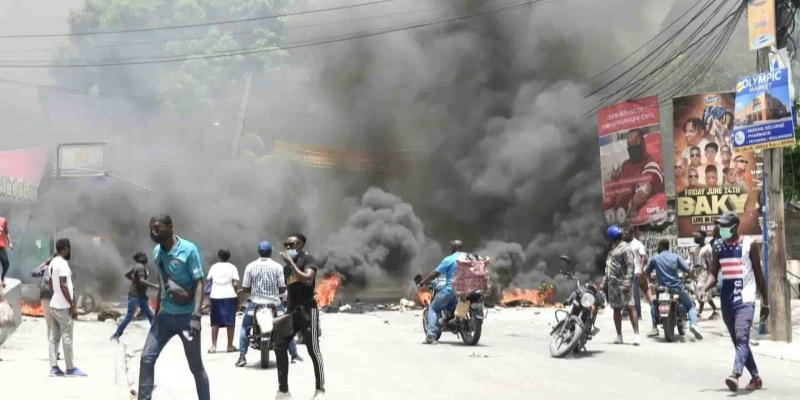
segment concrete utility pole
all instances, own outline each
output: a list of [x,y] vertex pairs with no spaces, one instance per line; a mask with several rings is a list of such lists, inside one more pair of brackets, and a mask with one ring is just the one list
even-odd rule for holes
[[[772,340],[792,342],[790,290],[786,271],[787,267],[785,237],[783,182],[784,175],[783,166],[783,148],[777,148],[763,150],[763,182],[768,200],[767,215],[768,224],[763,229],[767,229],[768,267],[768,289],[770,314],[768,320],[769,332]],[[781,28],[781,23],[795,17],[784,15],[790,9],[779,5],[783,0],[776,0],[777,48],[786,46],[786,39],[789,33],[786,27]],[[759,73],[769,71],[769,48],[757,50],[757,69]]]
[[244,132],[247,116],[247,112],[250,96],[253,77],[253,72],[251,71],[246,75],[244,92],[239,114],[239,120],[232,147],[232,158],[239,158],[240,148],[240,144],[241,138]]

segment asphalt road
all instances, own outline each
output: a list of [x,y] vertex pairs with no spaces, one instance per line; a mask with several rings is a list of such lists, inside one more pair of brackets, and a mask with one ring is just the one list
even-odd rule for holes
[[[592,397],[598,399],[717,399],[731,396],[722,381],[730,372],[734,352],[719,320],[701,322],[707,337],[703,342],[668,343],[646,339],[642,346],[615,345],[610,311],[600,316],[600,333],[588,346],[589,354],[558,360],[549,357],[548,344],[552,311],[545,309],[495,309],[490,312],[479,347],[465,347],[455,335],[445,334],[440,344],[433,346],[422,345],[420,311],[370,313],[361,315],[343,314],[323,314],[321,348],[325,363],[329,399],[403,399],[422,398],[445,399],[560,399]],[[114,324],[88,321],[78,323],[76,330],[76,364],[91,375],[87,378],[49,378],[44,324],[42,319],[27,319],[0,351],[0,399],[46,398],[108,400],[129,399],[128,388],[136,385],[139,353],[149,324],[145,321],[132,323],[119,345],[106,340],[114,328]],[[257,354],[251,351],[248,368],[235,368],[236,354],[203,354],[211,383],[212,400],[271,399],[278,387],[275,367],[263,371],[257,367]],[[765,383],[765,390],[745,395],[752,399],[797,399],[800,394],[800,355],[799,346],[766,342],[757,347],[756,359]],[[194,386],[179,342],[176,338],[166,348],[156,367],[156,398],[173,400],[194,399]],[[309,399],[314,391],[313,367],[308,361],[290,366],[290,388],[295,399]],[[204,352],[210,343],[207,325],[202,336]],[[624,326],[625,338],[631,339],[630,326]],[[224,348],[224,331],[219,346]]]

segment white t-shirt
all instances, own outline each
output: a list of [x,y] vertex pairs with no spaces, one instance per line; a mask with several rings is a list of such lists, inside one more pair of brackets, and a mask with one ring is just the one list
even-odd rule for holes
[[631,250],[634,252],[635,258],[634,256],[635,273],[640,274],[643,269],[643,261],[645,256],[647,255],[645,246],[642,242],[635,238],[634,237],[630,243]]
[[54,309],[70,309],[70,304],[64,296],[60,287],[60,277],[66,277],[67,284],[69,291],[70,297],[74,297],[74,292],[72,278],[72,273],[67,261],[60,256],[56,256],[50,263],[52,277],[51,278],[53,290],[53,296],[50,302],[50,307]]
[[212,265],[206,278],[212,282],[212,287],[209,298],[216,299],[237,298],[237,294],[233,286],[233,280],[240,281],[238,271],[235,265],[227,262],[219,262]]

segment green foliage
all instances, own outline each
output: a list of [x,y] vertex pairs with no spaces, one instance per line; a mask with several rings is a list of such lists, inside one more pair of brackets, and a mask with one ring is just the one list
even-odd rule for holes
[[[190,110],[200,105],[211,106],[229,89],[240,87],[247,72],[262,73],[278,67],[287,59],[287,53],[276,51],[256,55],[228,57],[146,65],[60,69],[54,73],[57,80],[90,90],[157,98],[159,108],[175,111]],[[146,32],[77,36],[71,37],[71,44],[56,55],[56,62],[123,60],[170,58],[185,55],[212,55],[216,53],[240,49],[273,47],[282,44],[284,25],[282,19],[267,19],[249,22]],[[284,13],[294,0],[85,0],[83,6],[70,15],[71,32],[110,31],[192,24],[200,22],[242,19]]]

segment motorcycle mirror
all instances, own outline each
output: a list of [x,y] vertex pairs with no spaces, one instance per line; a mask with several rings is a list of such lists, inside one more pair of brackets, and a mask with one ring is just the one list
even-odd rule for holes
[[422,276],[421,274],[417,274],[413,279],[416,284],[419,284],[422,280]]

